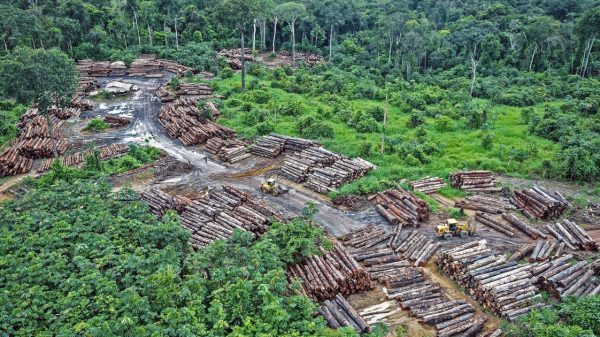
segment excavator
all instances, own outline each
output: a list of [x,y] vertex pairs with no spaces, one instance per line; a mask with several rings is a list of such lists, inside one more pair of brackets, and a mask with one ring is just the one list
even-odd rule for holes
[[263,193],[267,193],[272,195],[274,196],[278,196],[280,195],[288,192],[288,189],[283,187],[276,182],[272,177],[261,182],[260,188]]
[[458,236],[464,239],[469,236],[473,236],[476,230],[476,226],[468,222],[461,224],[458,223],[456,219],[447,219],[445,223],[440,225],[436,225],[436,233],[437,237],[442,238],[446,240],[451,240],[454,236]]

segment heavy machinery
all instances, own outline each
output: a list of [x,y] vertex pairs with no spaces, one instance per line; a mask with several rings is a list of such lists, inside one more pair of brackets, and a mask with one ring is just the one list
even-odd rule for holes
[[263,193],[267,193],[272,195],[274,196],[278,196],[280,195],[288,192],[288,190],[277,183],[274,178],[269,178],[269,179],[262,181],[261,184],[260,188]]
[[462,224],[458,223],[456,219],[447,219],[445,223],[440,225],[436,225],[436,234],[437,236],[446,240],[450,240],[454,236],[459,236],[463,238],[474,235],[476,227],[469,222],[464,223]]

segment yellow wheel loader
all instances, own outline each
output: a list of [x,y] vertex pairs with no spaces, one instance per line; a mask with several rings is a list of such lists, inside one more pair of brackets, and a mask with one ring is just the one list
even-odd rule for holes
[[458,236],[462,238],[465,238],[469,236],[473,236],[477,228],[469,222],[459,224],[456,219],[447,219],[445,223],[440,225],[436,225],[436,234],[438,238],[442,238],[448,240],[452,239],[454,236]]
[[288,192],[288,190],[277,183],[276,183],[275,179],[271,178],[268,179],[261,182],[260,188],[263,193],[267,193],[272,195],[274,196],[278,196],[280,195]]

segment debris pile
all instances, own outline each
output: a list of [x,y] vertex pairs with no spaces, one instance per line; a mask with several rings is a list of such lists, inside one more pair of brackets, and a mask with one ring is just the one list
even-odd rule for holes
[[543,305],[536,302],[540,297],[538,290],[531,282],[533,265],[520,265],[515,261],[507,261],[506,256],[495,253],[486,246],[486,240],[466,244],[443,251],[438,255],[437,264],[449,277],[457,282],[484,307],[511,321],[524,314]]
[[226,162],[234,163],[243,160],[252,156],[248,151],[245,143],[239,140],[233,139],[226,140],[218,137],[213,137],[206,142],[206,150],[210,153],[218,156],[221,161]]
[[131,119],[126,117],[120,116],[118,116],[108,115],[104,117],[104,121],[111,127],[122,127],[127,125],[131,123]]
[[[296,52],[295,56],[297,63],[304,63],[307,65],[312,66],[320,64],[325,62],[322,56],[310,53],[306,53]],[[277,58],[281,59],[281,62],[292,65],[293,59],[291,53],[284,51],[279,51],[277,54]]]
[[520,191],[515,191],[511,199],[512,203],[523,211],[525,215],[531,218],[540,218],[544,219],[549,218],[558,218],[566,211],[569,206],[568,202],[558,191],[550,192],[542,187],[534,186],[533,188]]
[[495,187],[493,174],[489,171],[468,171],[464,172],[459,172],[450,174],[449,179],[451,182],[452,186],[466,191],[475,192],[497,192],[501,191],[501,188]]
[[[124,144],[113,144],[101,147],[96,151],[99,151],[99,159],[106,159],[110,158],[117,157],[124,154],[128,151],[128,147]],[[67,156],[60,158],[62,165],[67,166],[77,166],[84,163],[86,158],[94,153],[95,149],[90,149],[81,152],[77,152]],[[45,172],[51,168],[54,162],[55,158],[44,160],[37,170],[39,172]]]
[[214,137],[229,138],[234,137],[234,131],[225,127],[219,125],[207,119],[201,118],[194,101],[186,98],[180,98],[173,102],[162,107],[158,116],[161,123],[166,129],[169,135],[173,138],[177,138],[182,144],[187,145],[201,144]]
[[441,178],[437,177],[430,177],[428,176],[423,178],[410,182],[411,187],[416,191],[421,192],[427,194],[433,193],[447,185]]
[[468,209],[493,214],[501,214],[507,211],[516,209],[515,208],[508,199],[500,197],[495,197],[483,195],[471,195],[460,201],[455,201],[455,207],[460,208]]
[[594,270],[588,262],[584,261],[579,261],[574,264],[569,263],[573,259],[573,255],[567,254],[553,260],[534,266],[532,282],[539,285],[539,287],[547,291],[557,298],[563,298],[567,296],[592,296],[600,294],[600,283],[597,277],[594,277]]
[[386,220],[395,225],[400,224],[410,226],[418,227],[420,221],[427,221],[429,218],[429,207],[426,202],[419,198],[415,195],[400,188],[390,189],[383,192],[380,192],[375,195],[376,209]]
[[321,248],[322,256],[312,256],[307,258],[301,263],[292,265],[288,269],[287,275],[290,282],[295,278],[300,279],[305,294],[316,300],[321,300],[332,299],[339,293],[347,295],[366,290],[372,287],[371,281],[367,272],[358,263],[339,243],[335,243],[333,249],[327,253]]
[[545,239],[548,236],[539,230],[513,214],[509,213],[503,213],[502,218],[510,223],[514,227],[515,227],[526,234],[530,237],[535,240],[540,237]]
[[558,240],[565,243],[569,248],[574,250],[579,249],[589,251],[594,251],[598,250],[598,243],[591,238],[582,227],[571,221],[566,219],[564,219],[562,223],[558,222],[554,224],[548,224],[546,227],[549,232]]
[[347,301],[342,295],[338,294],[331,300],[325,300],[324,304],[320,310],[320,313],[324,318],[332,329],[336,329],[349,326],[354,328],[357,332],[362,333],[368,332],[370,329],[368,325],[365,321],[351,305]]

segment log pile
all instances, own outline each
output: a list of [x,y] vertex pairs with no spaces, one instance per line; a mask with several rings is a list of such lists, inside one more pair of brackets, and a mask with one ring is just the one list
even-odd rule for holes
[[16,148],[10,148],[0,154],[0,177],[11,176],[27,173],[31,170],[33,163],[33,159],[25,157],[19,154]]
[[108,115],[104,117],[104,121],[111,127],[122,127],[127,125],[131,123],[131,119],[126,117],[120,116],[118,116]]
[[[236,49],[225,49],[218,52],[218,55],[226,58],[228,62],[231,69],[235,70],[239,70],[242,68],[241,63],[241,48]],[[244,57],[245,61],[254,61],[254,57],[250,49],[245,48],[244,53]]]
[[473,242],[443,251],[438,255],[437,264],[448,276],[465,288],[467,292],[486,308],[511,321],[524,314],[534,309],[542,306],[539,302],[538,288],[533,285],[531,281],[533,265],[520,265],[514,261],[507,261],[506,256],[497,254],[487,247],[486,240]]
[[149,54],[145,54],[134,60],[130,65],[128,71],[128,75],[130,76],[151,77],[149,78],[157,77],[161,77],[165,74],[160,73],[161,69],[161,64],[155,55]]
[[219,125],[209,120],[201,118],[198,109],[193,101],[185,98],[180,98],[173,102],[162,107],[158,116],[161,123],[166,129],[171,138],[177,138],[183,145],[192,145],[205,143],[209,139],[214,137],[229,138],[234,137],[234,131],[228,128]]
[[554,224],[548,224],[546,227],[549,232],[559,241],[565,243],[567,247],[574,250],[579,249],[587,251],[594,251],[598,250],[598,243],[591,238],[582,227],[571,221],[564,219],[562,223],[558,222]]
[[455,207],[460,208],[468,209],[493,214],[501,214],[507,211],[516,209],[511,203],[509,199],[504,198],[500,197],[495,197],[483,195],[471,195],[460,201],[455,201]]
[[565,212],[570,205],[567,201],[558,191],[550,192],[542,187],[534,186],[533,188],[520,191],[514,191],[511,201],[513,204],[522,210],[524,214],[531,218],[540,218],[544,219],[549,218],[558,218]]
[[144,191],[140,194],[140,199],[148,204],[150,212],[158,217],[162,217],[168,210],[172,210],[181,209],[180,204],[177,199],[157,188],[151,188],[151,189]]
[[[539,240],[534,244],[536,245],[530,244],[528,250],[531,250],[531,254],[529,257],[529,262],[539,262],[544,261],[552,257],[552,253],[556,253],[554,256],[562,254],[561,247],[556,241],[552,240]],[[562,250],[564,250],[564,246],[562,246]],[[533,249],[530,248],[533,247]]]
[[401,310],[397,302],[392,300],[387,300],[389,301],[380,302],[367,308],[363,308],[359,313],[369,325],[380,323],[387,325],[390,325],[394,322],[388,321],[388,317],[393,320],[392,314],[393,315],[400,312]]
[[435,243],[416,230],[403,235],[400,231],[400,227],[397,228],[389,242],[389,246],[393,249],[395,253],[412,262],[416,266],[425,266],[429,260],[439,248],[441,244],[439,243]]
[[80,115],[81,111],[81,109],[74,107],[59,108],[55,107],[48,108],[48,112],[52,115],[56,116],[58,119],[62,120],[66,120],[72,117],[76,117]]
[[216,155],[221,161],[226,162],[234,163],[243,160],[252,156],[248,151],[246,144],[239,140],[233,139],[227,140],[217,137],[213,137],[206,142],[206,150],[210,153]]
[[600,294],[600,282],[597,277],[594,277],[594,269],[585,261],[578,261],[573,264],[569,262],[573,259],[573,255],[567,254],[550,261],[534,266],[532,282],[536,284],[542,289],[546,290],[555,297],[561,299],[567,296],[592,296]]
[[[35,159],[51,157],[54,155],[53,150],[53,143],[51,138],[47,137],[37,137],[33,138],[20,138],[13,146],[13,148],[17,149],[20,155],[28,158]],[[56,140],[56,149],[58,154],[61,155],[67,151],[68,145],[65,141],[61,140]]]
[[452,186],[466,191],[475,192],[497,192],[501,191],[501,188],[495,187],[493,174],[489,171],[468,171],[464,172],[459,172],[450,174],[449,179],[451,182]]
[[324,318],[332,329],[337,329],[343,327],[353,327],[358,333],[365,333],[371,330],[366,322],[342,295],[338,294],[331,300],[325,300],[324,304],[320,310],[320,313]]
[[493,229],[510,237],[515,236],[514,229],[511,225],[496,219],[490,215],[486,213],[481,212],[477,211],[475,217],[475,221]]
[[267,135],[259,138],[255,142],[255,144],[251,147],[250,152],[255,155],[270,158],[274,158],[278,156],[283,152],[286,140],[282,138],[271,135]]
[[181,83],[175,95],[182,96],[199,96],[203,98],[207,98],[211,97],[213,91],[211,87],[205,84],[195,84]]
[[96,78],[88,76],[79,76],[78,88],[74,95],[76,97],[83,97],[88,93],[98,89],[100,86]]
[[385,242],[391,237],[391,234],[387,234],[384,229],[376,227],[371,224],[367,225],[367,226],[357,229],[351,231],[347,234],[338,237],[338,240],[346,246],[350,246],[356,250],[352,254],[356,259],[356,254],[361,255],[360,250],[367,249],[376,246]]
[[279,219],[278,215],[270,208],[257,202],[249,194],[229,186],[210,190],[205,197],[194,200],[185,207],[180,213],[180,224],[191,231],[191,242],[193,247],[200,249],[217,240],[230,238],[236,229],[247,231],[259,236],[266,232],[273,220]]
[[77,108],[83,111],[92,110],[96,107],[96,103],[94,101],[77,96],[75,96],[72,100],[70,106],[74,108]]
[[503,213],[502,218],[510,223],[514,227],[518,229],[526,234],[530,237],[535,240],[541,237],[541,238],[546,239],[547,235],[543,233],[536,228],[525,221],[510,213]]
[[387,294],[387,299],[392,299],[398,301],[401,308],[409,311],[411,315],[416,317],[419,322],[433,326],[437,331],[437,336],[474,336],[483,329],[483,317],[475,317],[475,307],[463,300],[451,300],[444,296],[439,285],[426,278],[421,268],[406,266],[404,267],[396,267],[391,275],[384,282]]
[[166,83],[159,87],[159,88],[155,93],[155,94],[161,101],[162,102],[171,102],[177,99],[178,98],[176,94],[171,93],[169,89],[168,88],[169,85],[170,84]]
[[400,188],[396,188],[377,193],[375,197],[376,207],[377,211],[393,225],[401,224],[405,226],[409,226],[418,227],[420,222],[429,220],[429,207],[426,202],[415,195]]
[[416,191],[421,192],[427,194],[431,194],[444,187],[448,185],[438,177],[430,177],[428,176],[423,178],[410,182],[411,187]]
[[[124,154],[128,151],[128,147],[124,144],[111,144],[111,145],[100,147],[98,150],[100,160],[101,159],[106,159],[120,156]],[[62,165],[67,166],[78,166],[84,163],[86,158],[94,153],[95,150],[90,149],[81,152],[77,152],[67,156],[60,158]],[[44,172],[50,169],[54,162],[55,158],[51,158],[44,161],[38,168],[37,172]]]
[[158,59],[156,55],[150,54],[142,54],[127,67],[125,63],[121,61],[110,62],[108,61],[102,61],[82,60],[78,61],[76,65],[81,77],[94,77],[121,76],[125,75],[152,78],[164,77],[163,71],[168,71],[180,76],[192,69],[188,67],[169,60]]
[[327,253],[321,248],[322,255],[308,257],[301,263],[290,266],[287,273],[288,280],[291,282],[295,279],[299,279],[305,294],[310,297],[317,300],[323,300],[332,299],[338,294],[348,295],[370,289],[372,285],[369,275],[358,263],[339,243],[335,243],[333,249]]
[[[314,54],[310,53],[304,53],[296,52],[296,63],[304,63],[309,66],[312,66],[323,63],[325,62],[323,58],[319,55]],[[291,53],[284,51],[279,51],[276,56],[281,60],[277,63],[279,64],[283,63],[291,65],[293,61]]]

